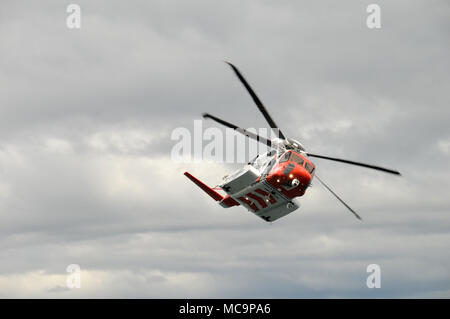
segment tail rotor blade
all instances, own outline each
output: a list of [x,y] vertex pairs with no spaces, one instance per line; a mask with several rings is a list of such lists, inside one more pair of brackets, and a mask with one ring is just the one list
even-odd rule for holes
[[327,185],[316,175],[315,174],[315,178],[317,178],[321,184],[337,198],[346,208],[352,212],[357,219],[362,220],[362,218],[348,205],[335,193],[334,192],[331,188]]

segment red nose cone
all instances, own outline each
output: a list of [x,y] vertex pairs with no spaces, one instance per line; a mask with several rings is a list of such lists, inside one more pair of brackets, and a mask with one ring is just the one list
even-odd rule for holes
[[[293,198],[298,196],[302,196],[309,185],[311,179],[311,175],[303,166],[296,164],[285,164],[281,165],[272,171],[267,178],[267,181],[273,186],[282,192],[282,193],[290,198]],[[292,182],[297,179],[299,183]]]

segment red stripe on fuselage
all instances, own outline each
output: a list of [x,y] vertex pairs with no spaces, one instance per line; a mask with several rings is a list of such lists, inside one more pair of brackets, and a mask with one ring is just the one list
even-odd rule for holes
[[263,200],[262,198],[251,193],[248,193],[247,196],[258,201],[258,202],[261,206],[262,208],[266,208],[267,206],[266,202],[265,204],[264,198]]
[[239,197],[238,199],[246,204],[255,212],[259,210],[257,206],[252,202],[244,197]]
[[269,193],[265,191],[260,189],[257,189],[254,191],[264,196],[268,196],[269,200],[270,203],[272,204],[276,203],[276,201],[274,197]]

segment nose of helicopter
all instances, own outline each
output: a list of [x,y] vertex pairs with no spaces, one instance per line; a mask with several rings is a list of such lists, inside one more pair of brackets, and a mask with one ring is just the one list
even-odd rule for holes
[[293,163],[289,163],[291,164],[281,166],[271,174],[268,179],[269,183],[278,188],[289,190],[296,192],[302,192],[306,189],[309,184],[311,180],[311,175],[303,166]]
[[302,187],[303,188],[307,185],[308,185],[311,179],[311,175],[310,174],[304,167],[297,165],[296,165],[294,169],[287,175],[288,179],[292,181],[292,180],[297,179]]

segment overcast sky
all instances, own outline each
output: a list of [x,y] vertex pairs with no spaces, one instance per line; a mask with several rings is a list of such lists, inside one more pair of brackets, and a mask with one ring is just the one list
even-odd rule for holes
[[[181,298],[260,297],[361,297],[450,297],[450,99],[449,62],[450,6],[448,1],[232,1],[75,1],[82,9],[81,29],[67,29],[66,22],[68,1],[0,1],[0,276],[0,297],[177,297]],[[232,60],[249,80],[285,134],[299,140],[312,152],[372,163],[400,170],[403,177],[316,159],[317,173],[364,218],[360,223],[317,182],[301,199],[302,208],[270,225],[240,207],[224,210],[182,175],[186,169],[214,187],[237,166],[214,163],[178,163],[170,160],[171,132],[175,127],[191,128],[204,110],[243,127],[267,127],[266,123],[237,79],[222,60]],[[381,5],[382,29],[366,28],[366,6],[372,2]],[[81,268],[81,289],[66,288],[66,266],[77,263]],[[366,284],[367,264],[381,265],[381,289],[368,289]]]

